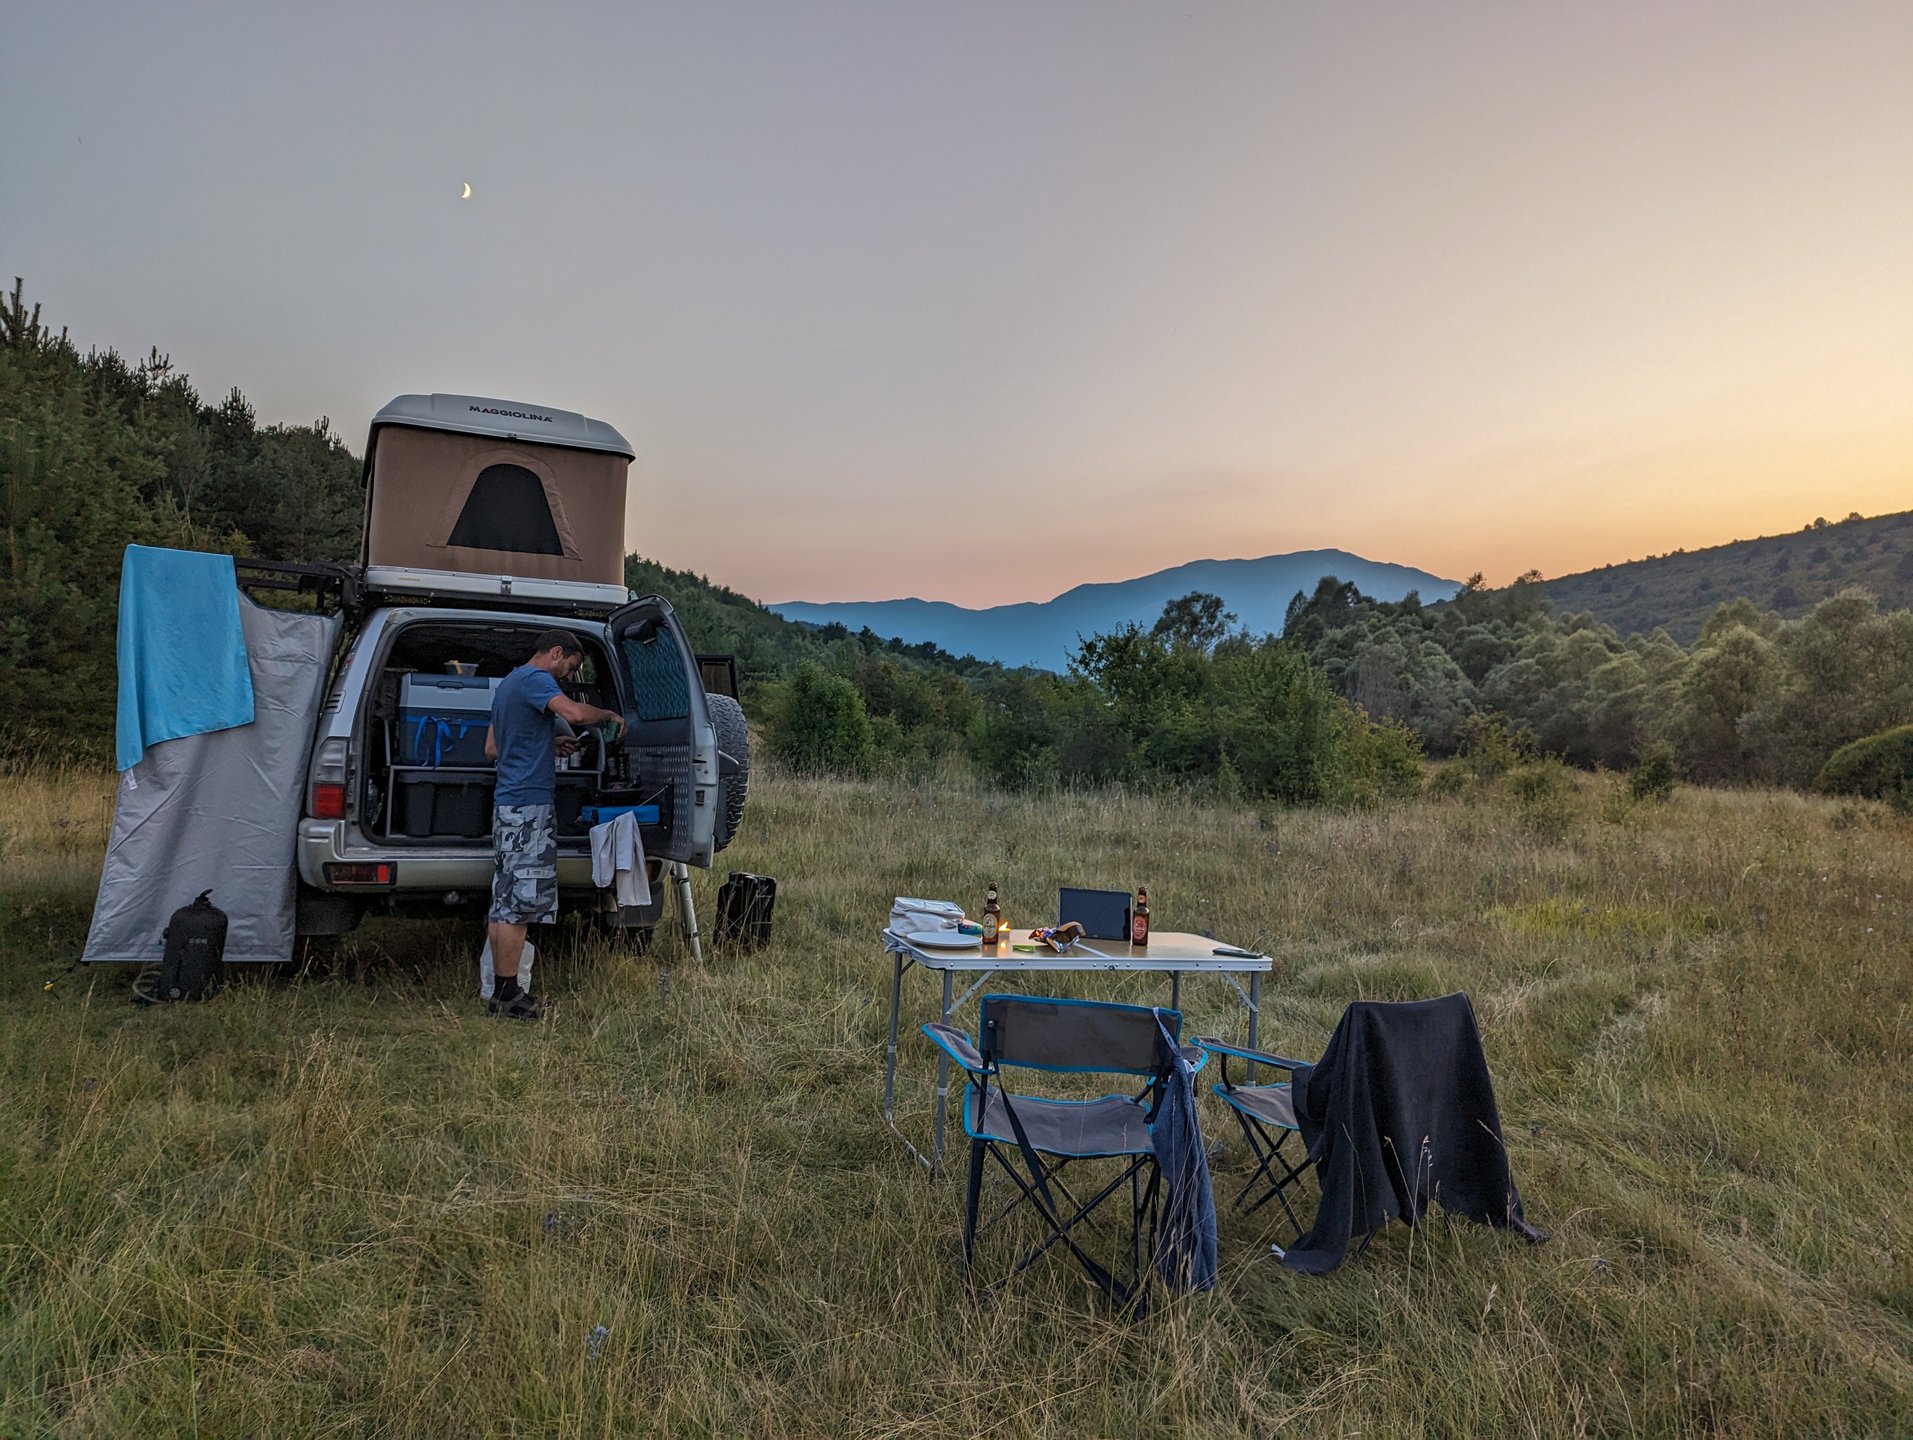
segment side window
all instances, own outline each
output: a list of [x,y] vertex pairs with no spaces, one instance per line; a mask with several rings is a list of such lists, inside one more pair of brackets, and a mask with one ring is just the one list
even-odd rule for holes
[[631,686],[631,692],[640,720],[647,721],[686,719],[690,714],[690,700],[684,659],[669,628],[660,624],[648,623],[624,634],[621,643],[622,658]]
[[521,466],[507,463],[487,466],[477,477],[447,543],[451,546],[546,555],[563,555],[563,549],[541,480],[533,472]]

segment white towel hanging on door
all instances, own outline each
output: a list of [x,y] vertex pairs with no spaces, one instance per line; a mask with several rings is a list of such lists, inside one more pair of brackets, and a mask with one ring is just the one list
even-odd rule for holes
[[652,898],[638,823],[634,814],[627,811],[606,822],[593,826],[590,832],[593,883],[600,889],[614,888],[619,907],[643,907],[651,904]]

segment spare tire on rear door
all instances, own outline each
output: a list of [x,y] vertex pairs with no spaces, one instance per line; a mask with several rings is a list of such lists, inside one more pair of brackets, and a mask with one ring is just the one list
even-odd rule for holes
[[712,693],[707,695],[707,703],[717,742],[719,782],[719,805],[715,823],[714,850],[722,851],[736,835],[746,804],[749,774],[749,744],[746,720],[739,701],[729,696]]

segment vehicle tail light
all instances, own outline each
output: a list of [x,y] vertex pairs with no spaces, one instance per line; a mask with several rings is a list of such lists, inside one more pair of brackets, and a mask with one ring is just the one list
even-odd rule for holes
[[396,868],[394,861],[375,862],[335,862],[325,864],[324,870],[328,883],[337,886],[391,887],[395,884]]
[[319,819],[343,819],[346,815],[347,775],[347,741],[340,736],[323,741],[314,758],[310,774],[306,809],[309,816]]

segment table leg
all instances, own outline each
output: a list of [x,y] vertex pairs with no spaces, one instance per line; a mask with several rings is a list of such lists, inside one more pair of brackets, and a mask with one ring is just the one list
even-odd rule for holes
[[[1259,1005],[1262,974],[1258,972],[1251,972],[1249,998],[1248,1034],[1247,1047],[1252,1050],[1259,1049]],[[1251,1062],[1247,1067],[1248,1083],[1253,1083],[1256,1067]]]
[[894,1114],[894,1083],[898,1050],[898,1038],[901,984],[904,962],[904,955],[900,951],[893,953],[894,969],[888,1029],[883,1097],[883,1113],[886,1121],[892,1121]]
[[1172,972],[1172,982],[1171,1009],[1180,1011],[1180,998],[1181,972]]
[[[938,1172],[943,1149],[949,1079],[949,1059],[947,1054],[938,1046],[938,1065],[933,1126],[933,1139],[930,1167],[933,1175]],[[949,1025],[954,1007],[953,972],[948,969],[943,969],[942,1024]]]

